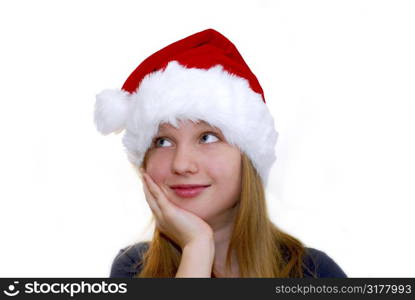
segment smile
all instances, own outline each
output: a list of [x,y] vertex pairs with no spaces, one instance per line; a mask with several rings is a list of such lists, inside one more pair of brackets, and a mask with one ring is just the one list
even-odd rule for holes
[[172,188],[176,195],[180,197],[187,198],[195,197],[199,195],[203,191],[209,187],[210,186],[196,186],[198,187],[194,187],[176,188]]

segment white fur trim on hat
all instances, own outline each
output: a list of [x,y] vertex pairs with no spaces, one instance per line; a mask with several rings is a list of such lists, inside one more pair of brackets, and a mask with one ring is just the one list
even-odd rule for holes
[[248,155],[263,181],[264,185],[267,184],[269,172],[276,159],[275,150],[278,134],[274,126],[274,121],[266,105],[263,101],[261,95],[251,89],[247,80],[226,71],[221,65],[217,65],[207,70],[195,68],[187,68],[181,65],[176,61],[171,61],[164,70],[153,72],[144,77],[137,90],[131,94],[121,91],[116,92],[107,90],[97,96],[95,118],[98,130],[104,134],[118,130],[126,129],[122,142],[126,148],[129,160],[134,164],[140,166],[143,160],[145,153],[151,145],[153,137],[157,134],[160,123],[169,123],[177,128],[179,120],[190,120],[195,121],[202,120],[220,129],[225,137],[228,143],[238,146],[240,150]]
[[129,99],[130,94],[128,92],[121,90],[108,90],[103,91],[97,95],[96,94],[96,99],[94,115],[94,120],[98,131],[105,135],[113,132],[117,132],[121,131],[125,128],[125,124],[127,117],[130,110],[131,103],[131,99]]

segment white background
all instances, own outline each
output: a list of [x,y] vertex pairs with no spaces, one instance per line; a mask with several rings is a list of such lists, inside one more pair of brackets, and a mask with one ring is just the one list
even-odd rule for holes
[[122,134],[101,136],[93,125],[93,109],[96,94],[105,88],[120,88],[128,76],[143,59],[170,43],[207,28],[214,28],[234,42],[264,88],[267,104],[273,115],[280,135],[276,149],[278,158],[272,169],[267,196],[270,214],[275,223],[310,246],[324,251],[336,261],[350,277],[388,277],[415,276],[414,244],[415,158],[415,3],[410,1],[113,1],[2,1],[0,5],[0,102],[1,147],[0,152],[0,276],[15,277],[43,276],[56,277],[108,276],[112,260],[120,248],[147,237],[153,228],[145,229],[151,217],[138,178],[130,166],[121,144]]

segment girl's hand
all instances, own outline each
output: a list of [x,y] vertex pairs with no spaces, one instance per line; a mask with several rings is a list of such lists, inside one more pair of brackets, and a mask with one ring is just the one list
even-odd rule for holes
[[146,200],[156,218],[157,227],[177,244],[183,249],[185,246],[190,244],[199,240],[213,240],[213,231],[209,225],[209,224],[194,214],[179,207],[169,200],[167,198],[167,193],[164,187],[161,187],[155,183],[149,175],[145,172],[143,168],[140,168],[140,172],[142,176],[143,186]]

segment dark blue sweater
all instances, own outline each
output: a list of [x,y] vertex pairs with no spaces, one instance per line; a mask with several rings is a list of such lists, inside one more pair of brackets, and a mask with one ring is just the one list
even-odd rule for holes
[[[140,242],[120,250],[118,254],[115,258],[112,264],[110,276],[112,278],[132,278],[139,272],[142,270],[141,260],[144,253],[148,248],[148,242]],[[313,248],[309,248],[305,247],[306,253],[303,260],[304,264],[304,277],[314,277],[310,272],[315,272],[317,278],[345,278],[347,276],[339,266],[324,252]]]

